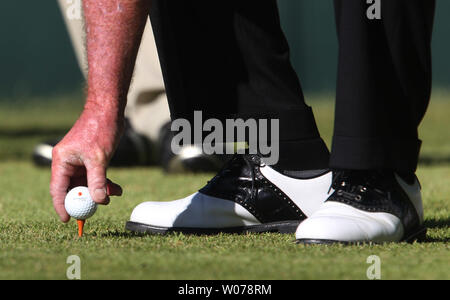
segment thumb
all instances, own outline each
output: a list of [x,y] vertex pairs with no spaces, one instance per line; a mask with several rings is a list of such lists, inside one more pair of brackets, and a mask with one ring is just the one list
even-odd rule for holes
[[107,188],[106,169],[103,165],[94,165],[92,166],[86,166],[87,176],[88,187],[90,194],[93,199],[93,201],[99,204],[108,204],[109,200],[107,196]]

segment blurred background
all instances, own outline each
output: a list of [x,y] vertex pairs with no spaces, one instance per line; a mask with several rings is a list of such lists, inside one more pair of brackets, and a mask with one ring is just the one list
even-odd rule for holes
[[[79,91],[82,81],[82,76],[75,59],[59,8],[55,0],[43,1],[1,1],[0,10],[2,25],[0,29],[1,66],[0,81],[0,101],[9,101],[26,96],[46,96]],[[278,0],[284,28],[292,49],[292,61],[301,78],[305,92],[333,92],[335,87],[336,61],[336,53],[337,45],[334,25],[333,2],[329,0]],[[447,15],[450,10],[450,1],[438,1],[434,40],[434,88],[447,88],[450,84],[450,20]]]
[[[44,1],[1,1],[0,8],[2,26],[0,26],[1,69],[0,76],[0,160],[29,158],[34,145],[44,140],[62,136],[71,126],[81,110],[83,101],[83,77],[78,66],[60,10],[55,0]],[[333,96],[335,88],[336,72],[337,43],[334,22],[333,1],[297,0],[278,0],[283,27],[290,43],[292,62],[299,75],[309,103],[314,105],[320,127],[327,142],[331,140],[333,109]],[[438,1],[434,34],[434,84],[432,105],[421,134],[427,142],[424,146],[423,156],[432,156],[438,153],[441,161],[446,161],[450,154],[450,142],[442,134],[435,130],[437,125],[442,129],[447,128],[449,124],[445,113],[450,106],[450,95],[447,91],[450,85],[450,20],[447,13],[450,12],[450,1]],[[319,100],[326,100],[324,104],[318,104]]]
[[[125,191],[123,199],[112,200],[110,206],[99,208],[99,213],[89,222],[85,239],[75,239],[75,222],[64,225],[58,221],[52,207],[49,194],[50,168],[33,165],[32,155],[41,143],[57,139],[65,135],[79,115],[83,106],[83,80],[57,0],[25,1],[0,0],[0,9],[0,200],[0,279],[66,279],[67,255],[79,254],[83,261],[83,279],[296,279],[366,279],[367,257],[375,253],[383,258],[383,279],[449,279],[450,206],[450,17],[450,0],[438,0],[434,36],[434,87],[430,108],[420,128],[420,136],[423,141],[418,174],[422,184],[425,210],[425,224],[428,228],[427,243],[403,246],[399,245],[322,248],[300,248],[292,242],[292,236],[270,235],[260,238],[250,236],[186,237],[175,235],[171,238],[153,237],[134,239],[124,233],[124,225],[134,207],[144,201],[164,201],[182,198],[203,186],[212,176],[208,173],[181,175],[164,173],[162,168],[147,165],[130,168],[112,168],[108,170],[108,177],[121,184]],[[332,0],[278,0],[283,26],[291,46],[292,61],[302,82],[308,103],[312,105],[322,137],[330,146],[333,126],[337,47]],[[124,152],[126,158],[141,157]],[[43,152],[51,154],[51,149],[45,147]]]

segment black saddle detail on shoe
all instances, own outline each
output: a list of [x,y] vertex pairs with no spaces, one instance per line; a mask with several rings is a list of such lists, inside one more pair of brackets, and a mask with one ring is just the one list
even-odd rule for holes
[[334,171],[333,178],[332,188],[336,191],[328,198],[327,202],[331,201],[343,203],[364,211],[375,213],[380,212],[392,214],[396,216],[402,221],[405,231],[404,236],[408,236],[418,231],[421,227],[419,216],[412,202],[395,177],[395,173],[388,171],[352,171],[346,170],[344,171]]
[[307,217],[296,204],[282,191],[265,177],[263,175],[260,170],[263,165],[261,158],[257,155],[235,155],[228,161],[222,169],[200,192],[213,197],[229,200],[239,204],[245,208],[250,212],[262,223],[277,222],[281,221],[294,220],[303,221]]

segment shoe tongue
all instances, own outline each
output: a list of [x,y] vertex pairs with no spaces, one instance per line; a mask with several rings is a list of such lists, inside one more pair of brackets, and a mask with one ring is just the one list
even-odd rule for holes
[[253,180],[253,174],[254,158],[249,157],[242,155],[236,155],[228,161],[224,167],[206,186],[199,190],[201,193],[215,197],[228,199],[236,197],[243,193],[245,194],[241,186],[243,182],[249,182]]
[[354,186],[370,186],[374,187],[383,186],[388,178],[390,178],[394,173],[390,172],[379,170],[347,170],[338,172],[339,180],[336,181],[335,185],[339,186],[345,182],[345,185],[349,187]]
[[253,165],[255,162],[256,158],[249,155],[235,155],[232,159],[229,166],[224,171],[228,174],[224,174],[230,176],[243,177],[247,177],[251,176],[252,172]]

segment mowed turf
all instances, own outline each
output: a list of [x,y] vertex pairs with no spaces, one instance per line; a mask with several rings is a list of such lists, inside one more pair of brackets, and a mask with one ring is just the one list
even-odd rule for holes
[[[124,226],[134,206],[144,201],[166,201],[183,197],[195,191],[207,182],[212,174],[190,175],[166,175],[158,167],[109,170],[109,177],[124,187],[124,197],[114,199],[109,207],[101,207],[95,216],[87,222],[85,236],[80,239],[76,237],[76,225],[73,220],[68,224],[61,224],[54,213],[48,191],[50,174],[48,169],[34,167],[29,158],[34,144],[42,139],[56,137],[68,129],[79,113],[82,106],[76,96],[43,101],[36,99],[12,105],[0,104],[0,279],[65,279],[68,266],[66,260],[69,255],[78,255],[81,259],[81,279],[366,279],[367,259],[371,254],[381,257],[381,279],[450,279],[450,212],[449,208],[450,188],[450,94],[440,93],[435,96],[421,131],[424,142],[421,165],[418,172],[423,188],[426,223],[429,228],[428,239],[425,243],[352,246],[301,246],[294,243],[294,235],[267,234],[200,236],[177,235],[136,237],[126,232]],[[310,97],[323,135],[329,145],[333,121],[333,106],[330,97]]]

